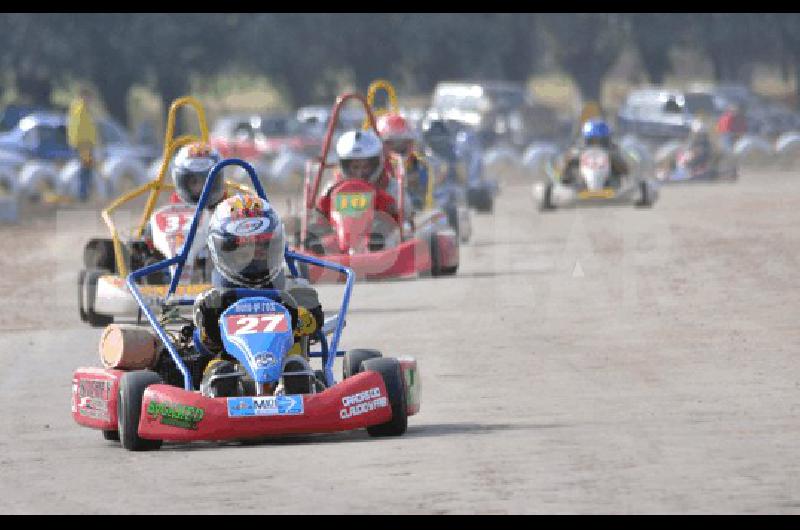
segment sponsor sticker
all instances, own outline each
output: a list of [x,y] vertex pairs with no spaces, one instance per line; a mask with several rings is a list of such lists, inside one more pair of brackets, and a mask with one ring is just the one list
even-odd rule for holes
[[228,417],[276,416],[274,415],[296,415],[303,414],[304,410],[304,403],[302,395],[282,395],[278,396],[267,396],[227,398],[228,413]]
[[111,395],[112,381],[104,379],[80,379],[78,383],[73,385],[73,391],[77,396],[77,412],[81,415],[95,419],[106,420],[110,420],[108,405]]
[[343,397],[341,401],[343,406],[339,413],[341,419],[348,419],[371,411],[379,408],[388,406],[388,401],[387,397],[383,396],[379,387],[375,387],[358,393]]
[[154,419],[160,419],[161,424],[168,425],[191,430],[196,430],[198,425],[203,418],[204,414],[204,409],[197,407],[167,402],[152,401],[148,404],[147,413]]

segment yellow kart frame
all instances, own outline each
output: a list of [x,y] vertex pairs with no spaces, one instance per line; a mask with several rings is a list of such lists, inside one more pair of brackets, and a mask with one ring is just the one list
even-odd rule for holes
[[[108,227],[111,235],[119,277],[126,278],[129,272],[124,258],[123,247],[118,232],[111,215],[116,209],[132,200],[149,191],[150,193],[140,221],[134,232],[136,237],[141,237],[156,205],[157,199],[163,191],[174,191],[174,184],[164,182],[171,159],[181,147],[194,142],[202,142],[207,143],[209,135],[205,112],[201,104],[195,97],[185,96],[175,100],[171,105],[168,114],[163,153],[161,165],[157,177],[135,189],[125,193],[116,199],[106,208],[101,213],[101,217]],[[175,138],[174,135],[177,110],[185,105],[194,109],[198,119],[201,136],[185,135]],[[226,186],[237,191],[251,192],[250,188],[230,181],[225,181]]]
[[[391,82],[385,79],[378,79],[369,84],[367,96],[367,102],[376,120],[390,112],[399,114],[399,106],[395,88]],[[428,178],[424,209],[429,210],[434,207],[433,193],[435,184],[436,176],[432,174],[430,165],[422,158],[418,156],[418,161],[426,166],[428,173]],[[386,108],[377,108],[375,105],[375,97],[377,92],[382,89],[387,94],[389,106]],[[362,125],[363,129],[368,130],[370,127],[369,117],[367,116]]]

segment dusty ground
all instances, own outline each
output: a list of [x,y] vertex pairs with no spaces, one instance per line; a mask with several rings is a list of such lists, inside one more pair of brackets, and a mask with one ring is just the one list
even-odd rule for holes
[[[69,405],[71,373],[76,366],[97,364],[98,331],[78,322],[74,284],[85,238],[103,232],[95,211],[72,208],[14,228],[0,227],[2,307],[0,311],[0,401],[0,513],[367,513],[800,513],[800,461],[798,455],[800,383],[797,273],[800,255],[800,179],[791,173],[750,173],[737,183],[666,188],[653,210],[625,208],[560,211],[544,215],[534,211],[528,186],[506,183],[495,215],[476,217],[474,242],[462,248],[462,268],[454,278],[357,285],[343,347],[376,347],[391,355],[415,355],[423,376],[422,413],[412,418],[406,437],[374,440],[364,432],[268,441],[257,445],[225,444],[166,445],[157,453],[131,453],[72,422]],[[322,287],[325,300],[333,304],[338,287]]]

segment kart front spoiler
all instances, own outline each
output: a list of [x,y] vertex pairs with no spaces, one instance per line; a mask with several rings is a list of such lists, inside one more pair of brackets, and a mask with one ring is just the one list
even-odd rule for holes
[[[416,238],[403,242],[397,246],[381,251],[375,251],[358,254],[327,254],[323,255],[311,254],[316,257],[351,268],[360,279],[380,279],[414,277],[421,273],[429,272],[432,266],[430,245],[427,239],[421,238]],[[458,246],[455,233],[450,230],[435,234],[431,237],[437,237],[440,257],[440,264],[447,267],[458,265]],[[339,273],[310,265],[309,270],[309,280],[313,282],[324,282],[337,281],[340,277]]]
[[[355,375],[319,393],[278,397],[269,396],[255,397],[211,398],[178,387],[162,384],[151,385],[144,391],[138,433],[141,438],[177,441],[245,439],[277,435],[325,433],[353,430],[389,421],[393,414],[383,379],[379,373],[367,371]],[[72,391],[72,415],[78,424],[90,428],[114,431],[118,428],[117,405],[120,381],[125,371],[89,367],[77,368],[73,376]],[[400,358],[407,403],[406,411],[409,416],[420,411],[420,384],[416,361],[411,358]]]
[[[611,205],[635,202],[639,197],[640,192],[638,188],[638,183],[616,190],[613,197],[605,197],[600,195],[583,197],[573,188],[559,183],[555,183],[552,190],[551,201],[554,206],[559,208],[588,206]],[[540,203],[544,195],[544,184],[540,182],[533,185],[533,195],[536,201]],[[657,193],[657,189],[649,180],[647,183],[653,196]]]

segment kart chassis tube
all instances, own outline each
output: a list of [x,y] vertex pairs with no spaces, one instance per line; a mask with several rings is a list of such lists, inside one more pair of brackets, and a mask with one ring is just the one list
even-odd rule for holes
[[[169,303],[169,297],[174,293],[196,233],[199,216],[196,212],[202,212],[208,198],[212,184],[224,167],[234,165],[244,168],[248,173],[260,198],[268,200],[252,166],[241,159],[227,159],[216,164],[209,174],[200,197],[186,240],[180,252],[174,257],[137,270],[128,275],[126,282],[131,292],[148,320],[184,377],[184,388],[188,391],[193,390],[193,383],[189,372],[167,334],[145,302],[136,284],[136,280],[151,273],[178,264],[164,302]],[[334,270],[347,276],[342,304],[338,316],[335,330],[329,347],[324,334],[320,333],[322,351],[313,354],[323,358],[325,378],[328,386],[334,385],[333,366],[338,350],[338,346],[355,278],[353,271],[349,268],[338,264],[291,252],[286,248],[285,258],[292,274],[297,277],[296,260]],[[275,298],[277,291],[273,290],[247,289],[236,289],[237,293],[252,296],[264,296]]]

